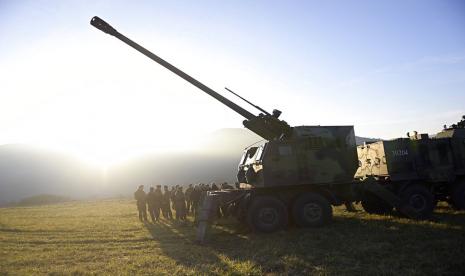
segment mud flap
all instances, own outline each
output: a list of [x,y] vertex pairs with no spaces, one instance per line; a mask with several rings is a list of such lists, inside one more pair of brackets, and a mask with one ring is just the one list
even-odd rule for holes
[[379,184],[374,180],[369,179],[364,181],[363,190],[370,192],[386,202],[392,206],[397,210],[408,218],[417,219],[419,215],[411,206],[407,205],[402,205],[401,200],[397,195],[385,188]]

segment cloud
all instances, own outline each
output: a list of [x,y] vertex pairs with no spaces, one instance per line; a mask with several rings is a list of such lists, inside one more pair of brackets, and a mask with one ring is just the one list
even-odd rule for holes
[[[391,74],[395,74],[411,72],[419,72],[433,70],[439,67],[447,65],[452,65],[461,64],[465,63],[465,54],[463,55],[455,55],[433,56],[428,56],[412,61],[405,62],[400,64],[381,67],[361,75],[341,82],[337,84],[334,88],[338,89],[343,88],[353,87],[381,75]],[[463,80],[462,78],[458,78],[459,81]]]

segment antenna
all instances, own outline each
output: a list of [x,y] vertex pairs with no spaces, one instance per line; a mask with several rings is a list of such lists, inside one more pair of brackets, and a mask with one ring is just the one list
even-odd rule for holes
[[252,103],[239,95],[231,90],[229,88],[225,87],[226,90],[238,97],[244,101],[251,105],[257,109],[261,111],[267,115],[271,116],[271,114],[265,110],[258,106]]

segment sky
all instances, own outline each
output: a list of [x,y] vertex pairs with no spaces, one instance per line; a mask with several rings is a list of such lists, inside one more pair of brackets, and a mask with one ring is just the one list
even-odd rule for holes
[[110,163],[144,153],[192,149],[209,133],[221,128],[242,127],[243,118],[191,85],[116,39],[101,32],[88,23],[96,14],[122,33],[191,75],[210,87],[257,114],[256,110],[230,95],[223,87],[227,87],[270,112],[275,107],[283,112],[281,117],[291,125],[354,125],[356,135],[388,139],[405,136],[406,132],[414,130],[433,134],[441,130],[442,125],[456,123],[465,112],[465,2],[460,0],[378,1],[15,1],[0,0],[0,144],[23,143],[67,151],[97,163]]

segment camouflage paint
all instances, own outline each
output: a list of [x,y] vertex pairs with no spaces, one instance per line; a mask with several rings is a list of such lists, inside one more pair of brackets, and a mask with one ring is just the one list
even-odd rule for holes
[[389,179],[393,181],[410,180],[422,180],[428,182],[453,182],[457,176],[465,175],[465,128],[460,129],[446,129],[439,133],[433,138],[428,137],[428,135],[415,133],[408,138],[403,138],[366,144],[358,147],[357,150],[360,166],[357,171],[356,177],[360,177],[373,176],[381,178]]
[[244,178],[238,178],[239,182],[246,183],[254,187],[267,187],[297,185],[328,184],[348,183],[352,181],[358,164],[356,150],[355,137],[353,126],[301,126],[293,128],[292,138],[284,141],[268,141],[262,148],[263,153],[257,158],[261,150],[256,151],[251,163],[239,165],[239,175],[251,176]]

